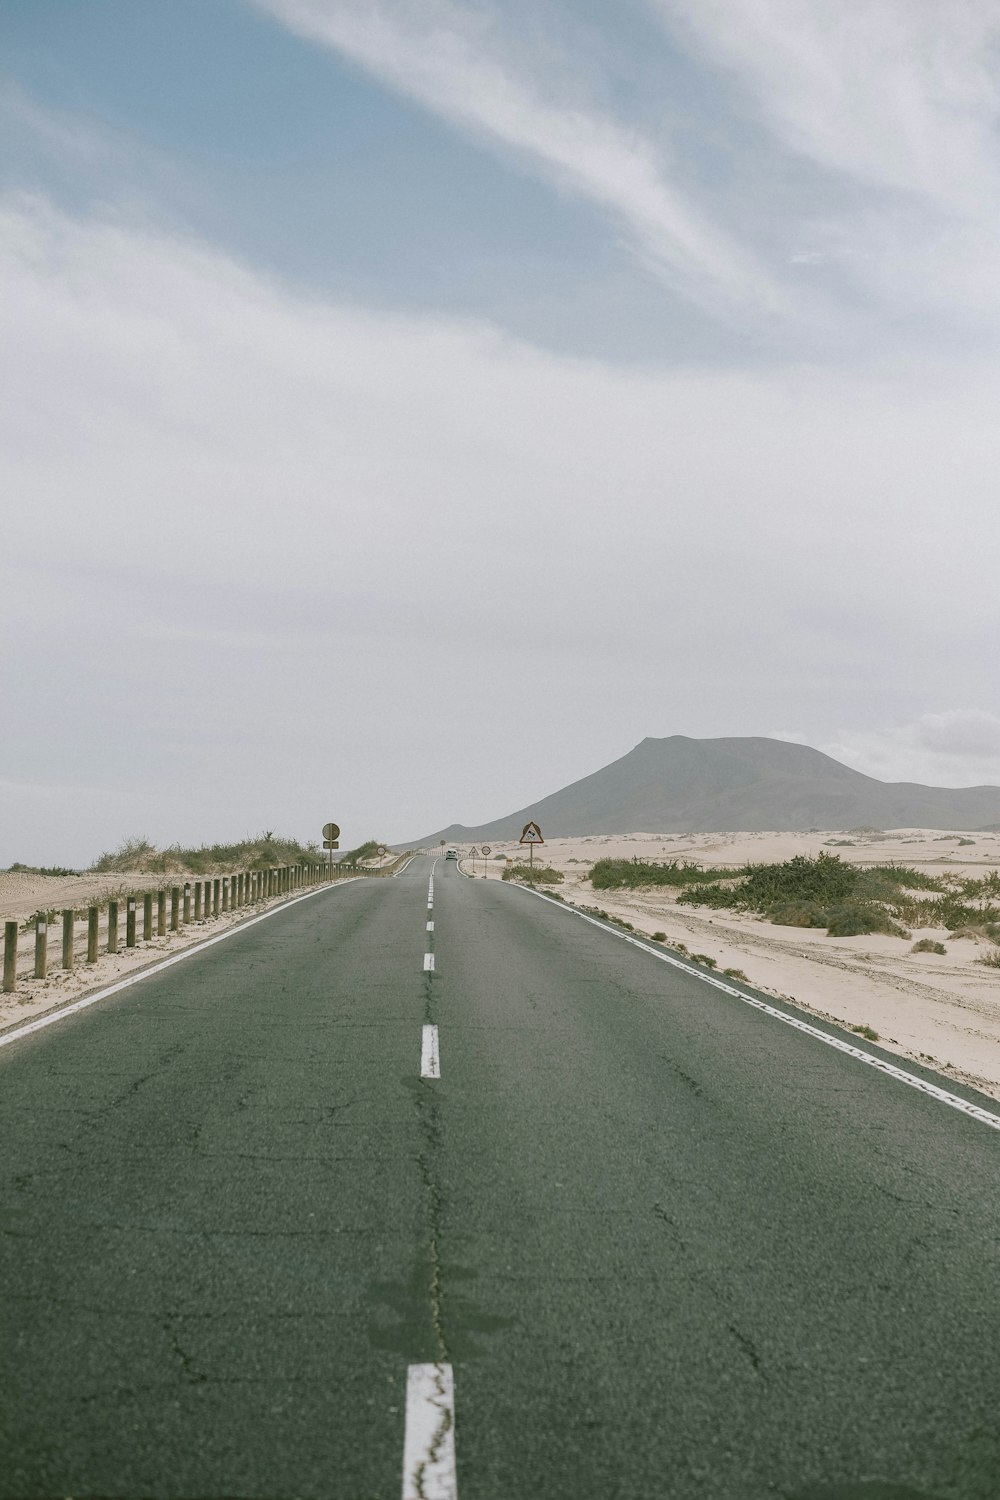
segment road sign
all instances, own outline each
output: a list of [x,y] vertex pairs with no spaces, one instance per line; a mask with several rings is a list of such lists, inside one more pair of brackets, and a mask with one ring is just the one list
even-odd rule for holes
[[323,845],[324,849],[328,850],[339,849],[339,840],[325,839]]
[[523,829],[519,842],[523,845],[528,845],[543,844],[544,842],[538,823],[532,821],[526,824]]
[[488,845],[483,845],[481,851],[484,858],[489,857],[492,848]]
[[340,833],[340,827],[334,823],[330,822],[323,826],[322,832],[324,840],[338,840]]
[[473,859],[479,857],[479,851],[474,847],[470,850],[469,857]]
[[383,845],[379,845],[377,851],[380,856],[384,856],[388,851],[387,846]]

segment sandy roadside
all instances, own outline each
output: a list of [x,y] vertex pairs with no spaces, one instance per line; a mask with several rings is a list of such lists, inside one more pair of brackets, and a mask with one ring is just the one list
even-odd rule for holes
[[[735,969],[760,991],[789,999],[818,1015],[848,1027],[866,1025],[878,1032],[880,1045],[1000,1099],[1000,971],[976,963],[985,950],[971,938],[950,941],[944,929],[918,929],[907,939],[877,934],[837,939],[817,930],[779,927],[752,915],[677,905],[673,890],[595,892],[586,874],[597,858],[686,859],[736,868],[748,862],[770,863],[825,851],[854,862],[907,864],[937,874],[947,871],[979,876],[1000,865],[1000,835],[948,833],[923,830],[895,830],[890,833],[718,834],[664,837],[646,834],[551,840],[534,857],[564,873],[564,883],[556,888],[568,903],[602,910],[631,924],[639,934],[665,933],[667,944],[714,959],[719,971]],[[507,856],[519,860],[528,853],[513,843],[492,845],[490,859],[474,861],[476,875],[499,879]],[[945,955],[911,952],[914,941],[927,936],[945,943]],[[465,858],[462,867],[471,874],[474,863]]]

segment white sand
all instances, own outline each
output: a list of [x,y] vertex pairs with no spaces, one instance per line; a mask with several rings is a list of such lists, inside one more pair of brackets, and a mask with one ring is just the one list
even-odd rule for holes
[[[905,863],[938,875],[949,871],[979,877],[1000,865],[1000,835],[898,829],[875,837],[849,832],[729,834],[662,836],[642,833],[553,840],[535,850],[535,859],[561,870],[567,878],[557,891],[570,903],[598,908],[631,922],[639,934],[666,933],[668,942],[715,959],[719,970],[739,968],[752,985],[844,1025],[868,1025],[878,1032],[881,1045],[1000,1098],[1000,971],[975,962],[988,950],[969,938],[951,941],[942,929],[918,929],[908,940],[879,934],[835,939],[818,930],[778,927],[755,916],[676,904],[676,890],[595,892],[586,876],[591,863],[600,858],[689,859],[707,864],[733,866],[782,861],[799,854],[814,856],[824,850],[856,863]],[[528,850],[507,842],[492,846],[490,860],[475,862],[476,875],[500,879],[504,856],[527,860]],[[946,943],[946,955],[911,953],[914,941],[927,936]]]

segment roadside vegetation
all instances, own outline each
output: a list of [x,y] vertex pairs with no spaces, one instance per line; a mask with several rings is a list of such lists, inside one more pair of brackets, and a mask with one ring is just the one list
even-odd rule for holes
[[206,874],[233,869],[257,869],[308,862],[320,862],[323,854],[315,843],[303,845],[296,839],[280,836],[269,830],[258,835],[234,842],[188,847],[175,844],[160,850],[143,836],[126,839],[113,851],[102,853],[90,867],[90,873]]
[[345,852],[340,858],[338,863],[347,866],[354,866],[360,863],[376,858],[378,853],[379,843],[378,839],[368,839],[355,849]]
[[552,885],[562,883],[564,879],[563,873],[554,868],[540,865],[518,864],[513,864],[506,867],[502,873],[502,880],[514,880],[526,884],[543,884]]
[[636,857],[629,859],[600,859],[593,866],[590,877],[594,890],[609,890],[658,886],[685,887],[699,883],[713,882],[733,874],[727,867],[703,867],[696,863],[676,860],[664,863],[648,863]]
[[19,862],[14,862],[5,873],[21,873],[25,874],[57,877],[74,876],[81,872],[61,866],[43,867],[32,866]]
[[595,889],[646,889],[665,886],[678,888],[678,903],[758,913],[777,925],[822,929],[833,937],[877,933],[908,937],[910,928],[943,927],[956,936],[1000,938],[1000,871],[992,870],[982,877],[965,877],[949,871],[936,876],[911,866],[887,864],[863,866],[845,862],[839,855],[822,852],[815,858],[800,855],[782,863],[750,865],[737,869],[707,867],[676,861],[656,865],[638,859],[597,861],[590,876]]

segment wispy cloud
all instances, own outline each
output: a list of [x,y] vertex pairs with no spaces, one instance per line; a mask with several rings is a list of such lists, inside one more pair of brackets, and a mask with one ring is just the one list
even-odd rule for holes
[[838,260],[887,299],[951,306],[996,304],[995,245],[1000,219],[1000,75],[996,67],[1000,38],[1000,10],[983,0],[878,0],[840,0],[647,0],[675,36],[685,36],[703,56],[738,80],[746,110],[767,124],[786,149],[857,191],[852,204],[838,214],[832,182],[830,211],[816,213],[807,245],[794,258],[801,264],[814,257]]
[[572,68],[544,70],[526,50],[518,54],[499,19],[502,14],[442,0],[416,4],[402,0],[255,0],[258,6],[295,31],[345,55],[391,87],[491,145],[512,153],[565,190],[592,202],[613,217],[643,261],[679,291],[702,303],[743,304],[745,311],[772,311],[784,303],[780,291],[764,269],[692,200],[672,171],[665,142],[652,140],[582,97],[579,79],[571,85]]

